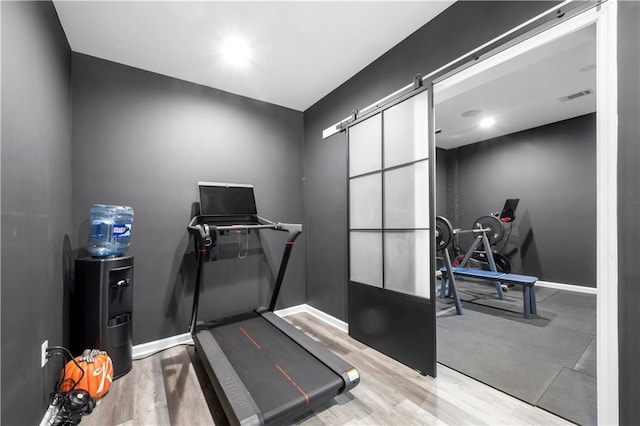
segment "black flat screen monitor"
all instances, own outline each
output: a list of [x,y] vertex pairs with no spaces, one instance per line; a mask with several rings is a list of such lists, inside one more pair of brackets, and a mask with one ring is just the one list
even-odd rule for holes
[[500,214],[500,218],[507,221],[511,222],[515,220],[515,212],[519,202],[519,199],[507,199],[501,213]]
[[257,212],[253,189],[253,185],[234,184],[203,182],[199,182],[200,210],[202,215],[228,217],[255,217]]

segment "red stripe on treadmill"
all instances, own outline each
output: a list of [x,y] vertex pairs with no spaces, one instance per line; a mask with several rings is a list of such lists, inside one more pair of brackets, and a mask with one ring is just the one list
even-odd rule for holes
[[285,378],[291,382],[293,382],[293,381],[289,375],[287,374],[285,370],[281,368],[277,363],[275,366],[281,373],[282,373]]
[[262,349],[260,345],[251,337],[243,327],[240,327],[241,332],[251,341],[256,348],[260,350]]
[[294,386],[298,389],[298,391],[304,396],[307,406],[309,403],[309,398],[305,391],[298,385],[293,380],[285,370],[277,364],[275,364],[275,366],[286,379]]

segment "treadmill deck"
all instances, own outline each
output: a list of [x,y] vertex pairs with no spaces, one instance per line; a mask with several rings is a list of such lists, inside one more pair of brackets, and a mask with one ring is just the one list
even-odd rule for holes
[[256,313],[254,317],[202,330],[197,333],[210,333],[218,344],[262,413],[265,423],[277,422],[296,414],[300,415],[338,394],[344,386],[343,379],[273,325]]

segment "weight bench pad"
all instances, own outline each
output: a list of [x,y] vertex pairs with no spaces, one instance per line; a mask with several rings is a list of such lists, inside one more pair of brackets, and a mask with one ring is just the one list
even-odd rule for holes
[[[523,298],[524,318],[529,319],[531,314],[537,314],[537,309],[534,284],[538,281],[537,277],[517,274],[510,274],[499,272],[468,268],[461,268],[455,267],[451,269],[454,274],[463,276],[490,280],[521,285],[523,289]],[[441,268],[441,271],[446,272],[446,268]]]

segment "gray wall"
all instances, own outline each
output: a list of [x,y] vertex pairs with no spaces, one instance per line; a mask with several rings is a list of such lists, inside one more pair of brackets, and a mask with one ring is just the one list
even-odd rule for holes
[[[506,198],[520,198],[508,245],[502,254],[511,253],[513,272],[537,276],[541,280],[591,287],[596,286],[596,114],[590,114],[477,143],[448,151],[449,167],[457,170],[447,192],[456,199],[449,203],[456,210],[449,213],[454,227],[469,229],[478,217],[502,210]],[[472,237],[468,234],[460,237],[461,248],[465,251],[472,244]]]
[[[302,150],[303,128],[302,113],[88,56],[74,53],[72,57],[73,123],[73,246],[82,257],[88,231],[89,209],[94,202],[132,206],[135,212],[130,253],[134,256],[134,289],[133,334],[134,344],[159,339],[188,331],[195,265],[186,229],[192,213],[192,205],[197,199],[197,181],[210,181],[254,184],[259,215],[282,222],[302,222]],[[238,242],[235,236],[221,240],[227,259],[205,269],[206,292],[201,303],[200,317],[204,320],[242,311],[249,305],[267,304],[263,283],[270,283],[286,239],[286,234],[269,235],[265,234],[261,246],[253,233],[251,238],[252,254],[244,263],[237,260]],[[303,303],[305,299],[304,276],[304,236],[293,252],[279,307]]]
[[400,43],[306,111],[304,115],[305,149],[305,222],[307,226],[307,303],[341,319],[346,320],[347,256],[346,212],[347,208],[346,185],[347,153],[345,132],[322,141],[322,130],[334,124],[350,114],[353,109],[366,106],[411,82],[416,73],[426,74],[432,71],[548,9],[557,2],[532,1],[466,2],[455,3],[441,14]]
[[[443,216],[450,220],[453,218],[448,213],[448,200],[450,196],[449,193],[450,182],[453,183],[449,176],[450,169],[448,165],[449,161],[449,151],[440,148],[436,148],[436,197],[436,216]],[[455,198],[452,193],[451,198]],[[454,187],[456,186],[452,185],[450,186]]]
[[2,341],[1,345],[2,403],[0,423],[4,425],[36,424],[40,422],[62,363],[59,359],[51,360],[45,368],[41,368],[40,345],[47,338],[50,346],[63,344],[63,312],[65,235],[71,232],[71,141],[70,50],[53,5],[48,2],[5,2],[1,4],[2,76],[1,219],[2,223],[1,313]]
[[620,425],[640,425],[640,405],[638,401],[640,397],[640,334],[637,329],[640,322],[640,264],[639,260],[640,246],[640,76],[640,3],[636,1],[622,1],[617,4],[619,8],[618,27],[618,110],[619,135],[618,142],[618,227],[619,266],[618,270],[619,290],[618,296],[619,310],[619,363]]

